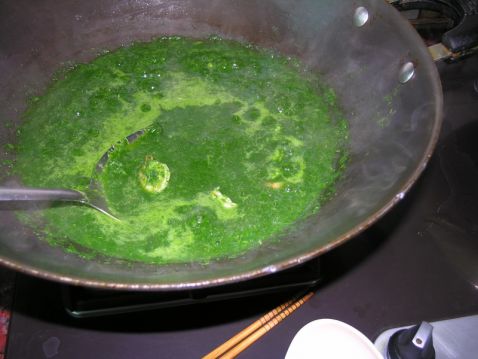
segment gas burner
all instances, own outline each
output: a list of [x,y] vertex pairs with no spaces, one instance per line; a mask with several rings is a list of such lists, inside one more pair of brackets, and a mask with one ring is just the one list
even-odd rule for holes
[[202,289],[165,292],[134,292],[103,290],[67,285],[62,285],[62,298],[66,310],[73,318],[88,318],[167,308],[203,303],[207,303],[227,300],[287,292],[298,292],[318,285],[322,279],[319,259],[314,259],[300,266],[288,270],[249,281]]

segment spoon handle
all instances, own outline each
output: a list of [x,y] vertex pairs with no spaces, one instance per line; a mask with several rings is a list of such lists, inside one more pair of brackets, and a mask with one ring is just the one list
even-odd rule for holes
[[74,190],[62,189],[53,189],[31,188],[10,188],[0,187],[0,202],[5,201],[79,201],[81,202],[85,201],[85,196],[80,192]]

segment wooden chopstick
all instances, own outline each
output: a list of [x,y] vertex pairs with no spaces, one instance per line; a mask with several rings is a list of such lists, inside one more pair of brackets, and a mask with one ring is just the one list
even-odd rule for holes
[[269,312],[240,332],[202,358],[203,359],[215,359],[219,358],[224,359],[234,358],[274,327],[313,296],[313,292],[306,293],[306,295],[299,299],[293,299],[275,308]]
[[293,304],[294,300],[291,300],[275,308],[247,327],[224,343],[202,358],[203,359],[211,359],[219,357],[235,345],[243,340],[264,325],[270,320],[292,304]]

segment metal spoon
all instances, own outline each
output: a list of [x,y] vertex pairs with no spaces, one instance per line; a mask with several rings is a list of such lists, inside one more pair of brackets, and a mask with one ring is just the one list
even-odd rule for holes
[[8,188],[2,187],[0,190],[0,202],[10,201],[15,202],[59,202],[74,202],[83,204],[91,207],[110,217],[111,218],[119,221],[119,219],[110,212],[104,198],[96,191],[89,189],[83,192],[69,189],[56,189],[34,188],[25,187],[15,188]]
[[[93,177],[88,188],[82,192],[70,189],[53,189],[41,188],[19,187],[8,188],[4,187],[0,187],[0,202],[74,202],[89,206],[97,210],[113,219],[120,221],[117,217],[111,213],[98,183]],[[108,155],[113,150],[114,144],[103,155],[98,162],[95,168],[95,173],[101,173],[108,159]],[[145,130],[140,130],[126,137],[126,142],[131,143],[145,132]]]

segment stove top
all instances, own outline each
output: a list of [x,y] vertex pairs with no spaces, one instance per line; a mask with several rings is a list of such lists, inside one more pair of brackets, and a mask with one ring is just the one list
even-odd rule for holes
[[[410,192],[392,211],[361,235],[321,257],[320,283],[310,276],[311,284],[316,285],[316,293],[309,301],[242,354],[241,358],[276,358],[284,356],[293,337],[302,326],[315,319],[331,318],[343,321],[355,327],[373,341],[385,329],[416,324],[423,320],[431,322],[478,313],[478,55],[453,64],[439,64],[445,99],[445,120],[437,149],[426,170]],[[66,313],[63,300],[64,290],[61,285],[16,273],[13,305],[6,359],[25,358],[195,358],[207,353],[268,311],[291,297],[290,291],[272,291],[251,297],[231,298],[225,301],[197,301],[193,304],[104,317],[76,319]]]
[[130,313],[190,305],[194,305],[242,298],[288,293],[293,294],[310,291],[321,283],[320,257],[301,266],[295,267],[275,274],[237,283],[201,289],[161,292],[131,292],[94,289],[76,286],[61,285],[61,294],[64,308],[70,316],[80,319]]

